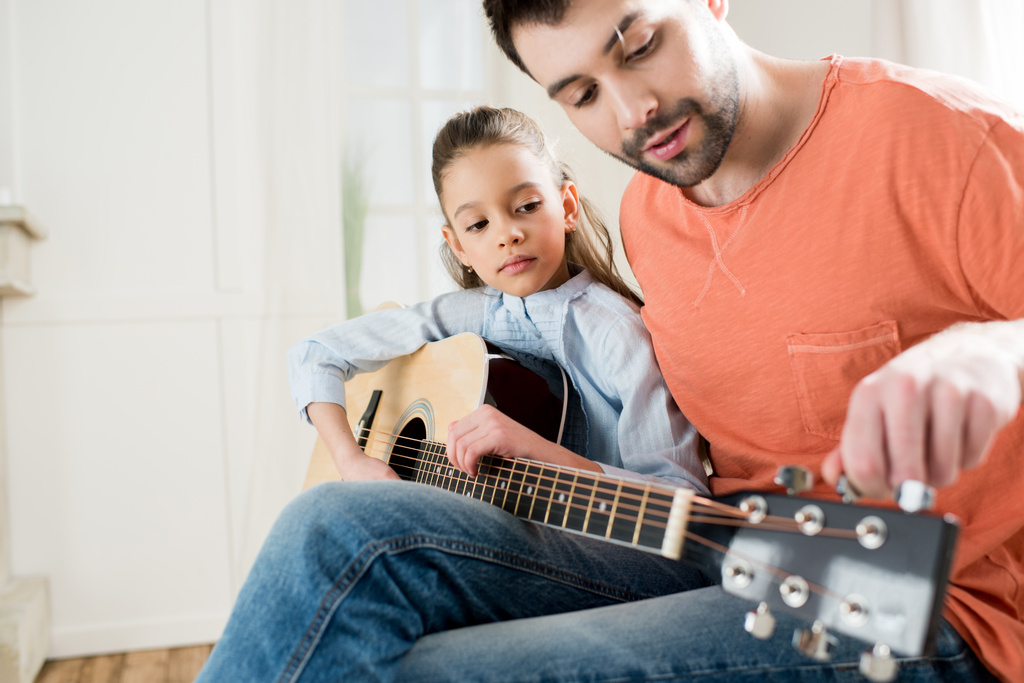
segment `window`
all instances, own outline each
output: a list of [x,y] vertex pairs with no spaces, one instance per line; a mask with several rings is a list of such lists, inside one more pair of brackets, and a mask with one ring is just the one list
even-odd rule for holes
[[[356,177],[348,176],[343,191],[343,213],[365,204],[359,296],[365,311],[389,300],[410,304],[453,288],[437,256],[442,221],[430,179],[430,148],[437,129],[451,113],[484,102],[484,41],[488,39],[478,0],[345,0],[343,9],[342,162]],[[357,212],[345,229],[358,231]],[[346,267],[353,267],[353,254],[346,254]],[[358,240],[347,239],[347,244],[358,244]]]

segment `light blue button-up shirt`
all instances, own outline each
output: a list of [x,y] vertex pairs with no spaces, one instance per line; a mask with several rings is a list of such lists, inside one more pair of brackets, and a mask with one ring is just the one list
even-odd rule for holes
[[376,371],[392,359],[411,353],[425,344],[465,332],[473,332],[502,348],[529,368],[544,374],[544,365],[554,362],[566,371],[572,386],[562,445],[600,464],[608,475],[656,480],[708,492],[708,482],[697,453],[698,434],[673,401],[657,364],[651,342],[636,305],[596,281],[585,269],[570,266],[574,276],[562,286],[519,298],[488,287],[452,292],[408,308],[381,310],[330,327],[303,340],[287,353],[292,395],[303,417],[308,420],[304,408],[315,401],[345,405],[344,382],[359,372]]

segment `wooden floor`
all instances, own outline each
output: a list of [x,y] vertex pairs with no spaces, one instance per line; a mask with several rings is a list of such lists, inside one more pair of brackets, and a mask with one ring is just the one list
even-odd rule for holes
[[35,683],[192,683],[211,651],[213,645],[202,645],[192,647],[124,653],[84,658],[53,660],[46,661]]

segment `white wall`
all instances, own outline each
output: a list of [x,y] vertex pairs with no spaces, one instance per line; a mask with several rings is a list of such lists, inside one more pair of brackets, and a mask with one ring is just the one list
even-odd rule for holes
[[[283,30],[264,4],[248,0],[10,0],[14,86],[0,106],[12,109],[18,122],[17,202],[25,205],[51,232],[32,252],[36,297],[5,301],[1,315],[11,502],[12,574],[48,574],[53,607],[52,657],[210,641],[218,636],[264,527],[300,483],[314,434],[299,423],[287,393],[282,350],[299,337],[341,316],[340,236],[324,192],[332,167],[318,186],[306,158],[270,168],[273,154],[297,147],[294,137],[270,135],[297,114],[269,95],[255,105],[251,95],[298,54],[257,55],[253,45],[268,30]],[[271,254],[289,250],[300,267],[274,281],[288,285],[271,291],[265,284],[268,271],[283,263]],[[253,463],[268,460],[280,491],[269,497]],[[297,12],[326,11],[313,0],[291,3]],[[315,102],[310,116],[326,119],[334,113]],[[326,92],[329,79],[317,71],[315,87]],[[302,176],[302,188],[278,179]]]

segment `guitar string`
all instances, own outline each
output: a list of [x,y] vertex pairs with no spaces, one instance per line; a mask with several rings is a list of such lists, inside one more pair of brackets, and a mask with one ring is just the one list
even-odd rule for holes
[[[786,518],[775,518],[781,520],[784,524],[772,524],[770,516],[755,525],[740,518],[727,518],[690,513],[688,521],[730,526],[734,526],[786,532],[792,532],[794,522]],[[760,566],[775,577],[774,582],[781,585],[792,573],[764,562],[746,554],[732,550],[732,557],[743,560],[753,565]],[[683,533],[684,538],[724,555],[730,554],[730,549],[718,543],[686,529]],[[830,599],[841,600],[842,596],[824,586],[805,580],[809,591]],[[473,493],[481,483],[472,481],[469,477],[460,471],[458,476],[440,475],[439,479],[447,479],[449,483],[473,483]],[[743,512],[729,506],[713,501],[706,501],[723,508],[728,512],[740,516],[747,516]],[[431,474],[415,466],[405,465],[398,466],[414,474]],[[560,526],[564,529],[568,519],[568,509],[564,516],[564,522],[560,525],[547,522],[546,515],[544,523],[550,526]],[[656,529],[667,529],[667,524],[659,521],[655,521],[649,525]],[[498,489],[486,483],[482,485],[484,492],[490,487],[494,489],[494,493],[500,491],[516,493],[507,489]],[[424,449],[420,453],[444,456],[443,452]],[[422,460],[417,461],[404,454],[398,454],[398,457],[418,463],[427,462]],[[497,469],[513,472],[514,468],[504,467],[498,464]],[[609,514],[608,527],[608,533],[611,533],[612,518]],[[632,519],[627,518],[623,521],[640,522],[639,516]],[[577,509],[586,509],[592,505],[592,500],[590,506],[576,505]],[[698,496],[694,496],[690,502],[696,502],[702,499]],[[428,446],[433,445],[441,446],[436,442],[425,442]],[[449,466],[441,468],[445,470],[455,470]],[[514,508],[518,510],[518,500]],[[527,516],[532,521],[540,521]],[[532,462],[519,460],[519,462],[528,463]],[[573,507],[570,502],[566,507]],[[430,484],[432,482],[418,482]],[[436,481],[432,484],[438,486]],[[399,437],[414,441],[405,437]],[[494,497],[492,492],[492,504]]]
[[[749,514],[732,506],[699,496],[691,496],[691,506],[704,507],[725,516],[712,516],[690,512],[687,517],[688,521],[729,526],[786,532],[799,531],[799,526],[794,520],[775,516],[767,516],[756,524],[748,521]],[[459,471],[458,475],[451,476],[423,470],[418,464],[438,464],[399,453],[397,457],[413,462],[413,465],[393,463],[388,463],[393,467],[397,466],[414,475],[421,474],[436,478],[432,481],[418,482],[439,486],[438,479],[449,480],[445,483],[457,483],[472,484],[472,492],[476,493],[477,487],[482,487],[485,493],[489,487],[494,488],[491,499],[493,505],[494,497],[499,490],[508,493],[513,492],[508,489],[499,489],[493,484],[482,483]],[[507,459],[494,456],[488,456],[487,468],[515,474],[515,466],[509,467],[504,463],[521,463],[525,466],[540,466],[578,475],[588,476],[585,472],[561,468],[560,466],[519,459]],[[443,444],[426,440],[419,440],[394,434],[389,434],[397,440],[402,439],[424,447],[420,448],[401,447],[406,450],[423,455],[434,455],[446,457]],[[775,577],[775,583],[782,584],[792,573],[742,553],[732,550],[732,556],[763,568]],[[722,555],[730,554],[729,548],[693,532],[685,528],[682,534],[685,538]],[[842,596],[834,591],[805,579],[808,590],[826,598],[841,600]],[[652,515],[656,519],[649,525],[653,528],[662,529],[667,528],[668,515]],[[585,510],[592,508],[593,497],[587,506],[563,503],[567,508],[562,526],[564,529],[568,519],[568,510],[572,507]],[[608,537],[610,537],[613,515],[619,514],[615,512],[609,513],[608,528]],[[655,502],[664,505],[672,505],[672,498]],[[626,522],[640,523],[640,514],[633,519],[625,518]],[[531,475],[524,471],[520,474],[526,476],[537,477],[539,482],[542,477],[535,474]],[[440,469],[450,471],[456,469],[449,464]],[[667,489],[661,493],[667,497],[672,492]],[[823,529],[819,534],[827,536],[828,529]],[[546,514],[544,523],[550,526],[560,526],[547,522]],[[595,485],[590,488],[593,494],[598,490]],[[365,435],[375,430],[363,429]],[[855,532],[847,532],[851,537],[856,538]],[[553,494],[556,490],[553,485],[550,490]],[[645,524],[648,510],[644,512]],[[380,455],[387,455],[386,448]],[[522,488],[517,495],[522,496]],[[540,521],[527,516],[532,521]],[[577,483],[574,478],[573,489]],[[556,502],[551,498],[549,504]],[[376,430],[376,434],[385,434]],[[586,491],[588,487],[584,486],[582,490]],[[555,477],[551,482],[558,482]],[[641,508],[633,508],[639,512]],[[649,513],[657,513],[655,509]],[[540,496],[533,493],[535,498]],[[518,500],[515,509],[519,506]],[[396,455],[392,452],[392,458]]]
[[[795,575],[785,570],[743,553],[736,551],[716,542],[687,530],[682,533],[687,539],[702,545],[724,555],[730,554],[734,557],[745,561],[753,565],[758,565],[776,577],[775,583],[782,584],[788,578]],[[805,579],[809,591],[816,593],[823,597],[839,601],[843,599],[842,595],[831,589]]]
[[[542,493],[549,493],[550,503],[555,503],[554,493],[566,493],[553,488],[559,479],[539,473],[519,472],[522,476],[536,479],[538,486],[534,487],[535,491],[527,491],[521,486],[518,492],[481,481],[479,476],[492,476],[482,472],[476,479],[456,469],[449,463],[441,466],[442,473],[422,469],[418,464],[441,465],[437,463],[414,458],[404,453],[391,453],[392,460],[389,464],[413,475],[422,474],[431,480],[426,482],[436,486],[464,483],[467,489],[472,488],[471,496],[479,489],[492,492],[491,501],[499,493],[513,493],[521,497],[524,493],[534,498],[542,498]],[[691,512],[692,520],[730,526],[802,533],[798,522],[790,518],[769,515],[758,522],[748,522],[749,514],[731,506],[699,496],[693,496],[691,505],[734,518],[701,516],[696,518]],[[596,486],[574,481],[572,487],[594,494],[599,491],[610,496],[614,493],[616,501],[613,505],[613,510],[598,510],[597,515],[613,514],[627,521],[638,521],[639,515],[631,519],[625,513],[632,512],[639,513],[642,506],[630,506],[628,500],[643,502],[644,496],[624,493],[616,489],[601,489]],[[592,476],[572,469],[564,469],[559,466],[520,459],[491,458],[484,467],[500,472],[517,473],[514,467],[510,468],[493,461],[521,463],[526,467],[539,466],[568,474]],[[425,455],[436,455],[446,457],[442,451],[431,450],[429,446],[444,447],[440,443],[371,430],[363,430],[426,446],[422,449],[400,446],[404,450]],[[644,515],[645,521],[649,518],[653,527],[662,529],[667,523],[668,515],[648,507]],[[826,527],[818,531],[816,535],[844,538],[856,538],[856,531]],[[593,499],[587,504],[557,501],[568,508],[593,512]],[[648,500],[648,505],[671,505],[673,492],[667,489],[661,493],[669,500]],[[412,461],[412,465],[393,462],[395,456]],[[540,483],[550,481],[552,486],[547,488]],[[444,474],[445,470],[459,474]],[[598,502],[609,503],[607,499]],[[594,477],[601,476],[594,472]]]
[[[364,430],[364,432],[387,437],[394,437],[396,442],[391,448],[400,448],[404,451],[426,455],[445,455],[435,450],[430,446],[445,447],[440,442],[421,440],[374,430]],[[573,469],[551,464],[515,458],[499,458],[500,461],[521,463],[525,466],[541,466],[569,474],[581,474],[586,477],[593,476],[593,484],[597,484],[597,478],[602,475],[596,472],[591,474]],[[727,505],[715,503],[713,506],[723,513],[742,517],[747,515]],[[449,463],[445,463],[441,468],[460,473],[448,475],[451,480],[458,481],[462,476],[469,477]],[[406,466],[409,471],[419,471],[418,463],[427,461],[414,459],[404,452],[396,454],[400,457],[411,459],[414,464]],[[538,478],[538,483],[550,481],[553,485],[557,482],[557,478],[544,475],[540,475],[524,472],[524,475]],[[620,499],[642,501],[644,496],[618,492]],[[602,489],[592,485],[588,488],[584,485],[584,490],[590,492],[601,491],[610,495],[615,490],[611,489]],[[665,488],[662,492],[668,499],[664,504],[670,504],[675,491]],[[379,445],[385,451],[380,455],[386,455],[389,445]],[[496,466],[493,461],[487,465],[493,468],[503,469],[500,466]],[[401,440],[407,441],[408,446],[397,442]],[[432,476],[436,475],[436,472],[424,472]],[[432,465],[438,466],[438,462],[427,462]],[[424,448],[413,448],[422,444]],[[548,492],[553,489],[543,489]]]
[[[724,525],[751,527],[781,531],[801,531],[798,522],[788,517],[767,516],[757,523],[747,522],[749,514],[722,503],[694,495],[692,503],[698,507],[702,506],[719,513],[731,516],[734,520],[725,520],[719,517],[702,517],[694,521],[715,521]],[[448,464],[439,467],[433,471],[423,470],[419,465],[423,463],[438,466],[439,463],[416,459],[401,453],[391,455],[413,461],[411,465],[392,464],[414,475],[423,475],[431,480],[425,483],[441,486],[462,483],[466,485],[465,494],[473,496],[479,487],[486,493],[493,485],[476,478],[472,478]],[[523,490],[524,481],[520,479],[520,491],[510,491],[520,497],[524,494],[533,498],[542,498],[542,493],[551,493],[548,497],[551,503],[555,503],[554,493],[565,493],[554,488],[546,488],[542,485],[530,488],[535,490]],[[519,459],[502,459],[498,461],[521,463],[525,466],[538,466],[567,473],[578,474],[576,470],[562,469],[558,466]],[[856,537],[855,531],[825,527],[819,531],[817,535],[852,538]],[[622,512],[638,512],[641,508],[615,502],[610,513],[630,521]],[[548,477],[542,474],[533,474],[522,471],[521,476],[534,478],[538,484],[546,480],[557,483],[557,477]],[[644,497],[616,491],[618,500],[643,500]],[[514,468],[509,468],[491,463],[484,466],[503,472],[516,473]],[[585,492],[594,492],[602,490],[574,481],[573,488],[578,487]],[[593,499],[587,505],[567,503],[567,507],[585,510],[593,508]],[[419,452],[431,455],[444,455],[442,451],[424,450]],[[656,510],[651,510],[644,518],[659,519]],[[654,501],[655,505],[671,505],[671,498],[667,500]],[[507,493],[511,490],[501,487],[492,492],[492,502],[496,493],[503,491]],[[603,489],[604,494],[611,495],[612,489]],[[663,495],[670,497],[672,492],[666,490]],[[431,445],[442,446],[436,442],[425,442]],[[459,474],[444,474],[444,469],[450,473],[457,472]],[[608,510],[600,510],[598,514],[605,514]],[[663,515],[660,520],[667,520],[667,515]],[[558,504],[565,504],[560,499]],[[608,503],[607,499],[599,502]],[[443,471],[439,475],[437,469]],[[472,491],[467,490],[472,486]]]

